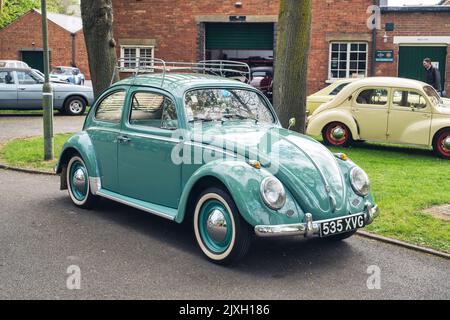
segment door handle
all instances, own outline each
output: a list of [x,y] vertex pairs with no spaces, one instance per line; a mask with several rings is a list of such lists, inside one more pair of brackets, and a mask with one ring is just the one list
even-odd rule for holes
[[423,116],[424,118],[428,118],[431,116],[428,114],[424,114]]
[[19,86],[19,90],[24,91],[26,90],[26,88],[20,87]]
[[119,136],[118,138],[118,142],[124,144],[128,143],[132,140],[129,137],[125,136]]

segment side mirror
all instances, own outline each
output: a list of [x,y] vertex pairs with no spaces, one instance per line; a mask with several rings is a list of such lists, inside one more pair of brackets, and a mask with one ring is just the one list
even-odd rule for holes
[[289,125],[288,130],[289,130],[296,125],[296,120],[295,118],[291,118],[289,121]]

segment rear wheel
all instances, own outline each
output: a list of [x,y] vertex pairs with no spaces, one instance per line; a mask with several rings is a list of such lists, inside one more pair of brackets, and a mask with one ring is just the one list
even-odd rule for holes
[[80,156],[74,155],[70,160],[67,167],[67,173],[66,177],[69,195],[73,203],[77,206],[85,209],[89,209],[93,207],[96,203],[98,201],[98,197],[92,194],[90,188],[89,179],[89,175],[87,169],[83,160]]
[[215,263],[228,265],[236,262],[243,258],[248,251],[251,241],[251,229],[241,217],[233,200],[227,192],[221,188],[216,187],[205,190],[199,197],[195,208],[193,221],[195,237],[200,248],[207,258],[211,261]]
[[64,107],[65,113],[74,116],[83,115],[86,109],[86,102],[83,98],[75,96],[76,97],[71,97],[67,99],[64,105]]
[[325,144],[327,145],[341,147],[346,147],[350,145],[353,141],[351,132],[346,125],[339,122],[334,122],[327,125],[324,129],[322,133],[323,139]]
[[433,142],[433,146],[435,153],[445,159],[450,159],[450,129],[444,129],[436,134],[436,135]]

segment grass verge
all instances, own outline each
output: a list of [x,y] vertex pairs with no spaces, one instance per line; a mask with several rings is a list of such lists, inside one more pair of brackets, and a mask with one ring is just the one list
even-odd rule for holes
[[21,139],[15,139],[8,142],[0,149],[0,160],[8,165],[22,168],[43,170],[52,172],[63,145],[67,139],[72,135],[70,134],[55,134],[54,147],[55,160],[51,161],[44,161],[44,144],[43,137],[37,137]]

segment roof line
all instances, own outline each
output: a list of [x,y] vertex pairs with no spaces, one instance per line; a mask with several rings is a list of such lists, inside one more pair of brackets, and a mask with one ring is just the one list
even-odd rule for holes
[[448,5],[434,5],[432,6],[391,6],[381,7],[381,12],[384,13],[388,13],[392,12],[401,13],[422,12],[434,12],[438,13],[443,12],[450,12],[450,6]]

